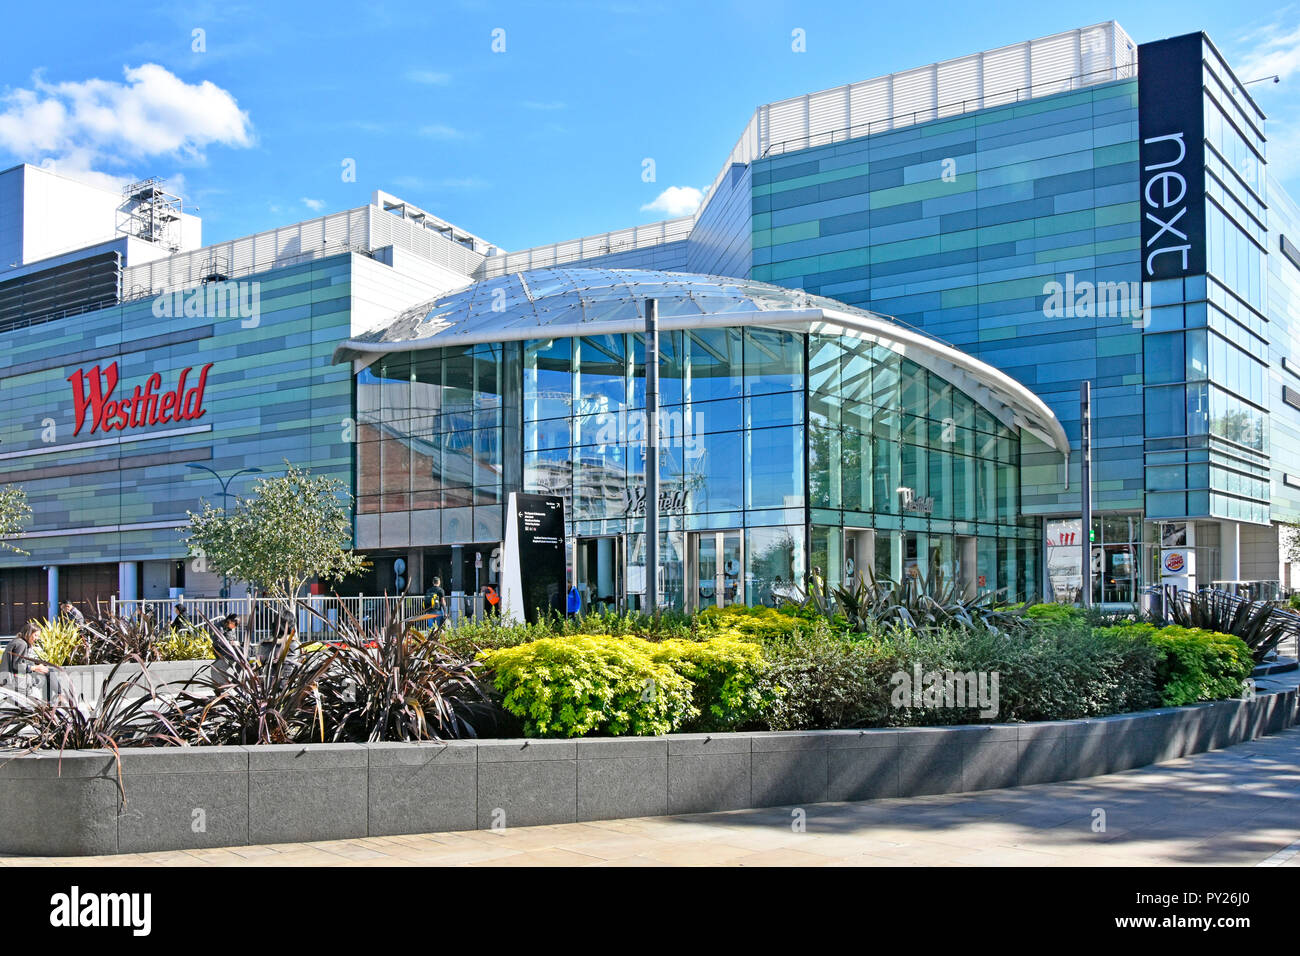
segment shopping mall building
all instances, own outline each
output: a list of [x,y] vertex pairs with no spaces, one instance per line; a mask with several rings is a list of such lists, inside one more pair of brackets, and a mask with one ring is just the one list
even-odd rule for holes
[[420,589],[436,574],[455,592],[495,581],[509,492],[540,492],[565,498],[571,578],[590,602],[639,607],[645,587],[644,301],[654,298],[660,318],[660,592],[672,606],[776,600],[815,566],[835,581],[868,566],[895,576],[935,561],[966,589],[1077,599],[1083,558],[1079,470],[1080,382],[1092,383],[1094,598],[1126,604],[1178,562],[1185,583],[1293,583],[1286,523],[1300,517],[1300,314],[1300,209],[1269,177],[1263,115],[1208,37],[1201,34],[1138,45],[1110,22],[758,107],[694,216],[509,253],[394,196],[269,232],[204,247],[197,220],[152,180],[109,194],[27,165],[0,174],[0,483],[22,485],[36,513],[17,554],[0,553],[0,633],[53,599],[215,594],[221,581],[179,543],[187,508],[241,494],[287,461],[341,478],[355,495],[355,541],[374,561],[352,592],[391,592],[399,575]]

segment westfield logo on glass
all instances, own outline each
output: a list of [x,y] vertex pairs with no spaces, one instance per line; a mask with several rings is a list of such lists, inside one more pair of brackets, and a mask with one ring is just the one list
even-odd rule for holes
[[119,399],[113,397],[119,381],[118,366],[115,362],[101,369],[97,364],[89,370],[79,369],[66,380],[72,385],[76,422],[74,436],[80,434],[89,417],[91,432],[122,431],[143,426],[195,420],[204,416],[203,400],[206,382],[212,363],[205,365],[197,375],[197,381],[192,382],[193,367],[183,368],[175,385],[164,391],[162,377],[157,373],[151,374],[143,385],[135,385],[133,391]]

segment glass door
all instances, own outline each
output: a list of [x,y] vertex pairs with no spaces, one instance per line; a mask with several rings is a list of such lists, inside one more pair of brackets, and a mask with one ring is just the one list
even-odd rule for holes
[[724,607],[744,601],[743,558],[743,533],[737,530],[699,532],[692,536],[689,586],[694,610],[709,607]]
[[583,611],[602,610],[620,612],[626,608],[626,590],[624,586],[624,555],[623,540],[621,536],[601,536],[577,539],[576,556],[576,585],[582,598]]

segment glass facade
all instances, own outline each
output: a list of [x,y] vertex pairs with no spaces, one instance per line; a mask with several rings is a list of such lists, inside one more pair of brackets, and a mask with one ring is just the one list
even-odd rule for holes
[[359,515],[401,515],[411,522],[410,532],[432,544],[499,540],[503,483],[503,345],[485,345],[391,354],[357,374],[356,508]]
[[[660,337],[660,544],[662,593],[671,608],[697,607],[718,601],[773,604],[814,565],[838,583],[846,578],[846,545],[868,530],[874,541],[850,560],[892,576],[922,572],[931,560],[973,590],[1000,591],[1015,599],[1038,594],[1040,548],[1038,521],[1020,517],[1017,432],[941,378],[888,348],[851,335],[804,334],[763,327],[721,327],[663,332]],[[411,547],[499,540],[509,458],[519,455],[519,490],[564,498],[568,536],[583,568],[601,552],[585,543],[618,539],[621,566],[607,578],[627,583],[614,602],[638,608],[644,589],[645,481],[645,379],[643,336],[621,333],[430,349],[386,355],[358,375],[358,515],[409,523]],[[506,427],[513,377],[520,410],[517,427]],[[592,570],[591,593],[605,592]]]
[[1262,524],[1270,520],[1270,421],[1267,390],[1269,346],[1265,274],[1267,241],[1262,115],[1248,99],[1239,95],[1237,83],[1209,40],[1202,40],[1204,143],[1190,145],[1205,161],[1206,273],[1149,283],[1149,321],[1143,340],[1145,367],[1146,511],[1149,518],[1212,517]]

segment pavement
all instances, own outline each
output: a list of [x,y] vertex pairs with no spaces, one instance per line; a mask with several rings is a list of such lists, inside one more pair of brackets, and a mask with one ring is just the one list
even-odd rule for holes
[[0,867],[25,866],[1019,866],[1154,866],[1171,865],[1300,866],[1300,726],[1274,736],[1146,768],[1071,782],[948,795],[503,829],[94,857],[0,857]]

